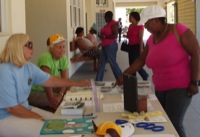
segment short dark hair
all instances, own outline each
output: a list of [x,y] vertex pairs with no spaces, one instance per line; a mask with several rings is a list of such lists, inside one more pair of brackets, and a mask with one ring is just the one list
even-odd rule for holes
[[83,27],[82,27],[78,27],[75,32],[77,35],[85,30],[84,29]]
[[140,21],[140,14],[137,12],[134,11],[130,13],[130,17],[131,15],[136,21]]
[[109,19],[112,19],[113,18],[113,14],[112,11],[108,11],[105,13],[105,17]]

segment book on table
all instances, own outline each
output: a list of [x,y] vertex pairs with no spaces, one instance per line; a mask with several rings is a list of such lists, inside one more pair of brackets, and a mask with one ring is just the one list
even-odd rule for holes
[[84,111],[84,106],[85,108],[84,103],[84,101],[83,103],[80,99],[79,101],[63,101],[61,105],[61,115],[80,115],[78,116],[83,115]]
[[71,119],[49,119],[44,121],[44,124],[40,132],[40,134],[68,134],[82,134],[93,133],[93,128],[92,119],[90,118],[75,118]]

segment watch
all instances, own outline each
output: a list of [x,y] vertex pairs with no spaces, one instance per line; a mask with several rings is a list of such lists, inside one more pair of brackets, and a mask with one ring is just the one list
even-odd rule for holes
[[197,86],[200,86],[200,80],[194,80],[196,81],[191,81],[191,83]]

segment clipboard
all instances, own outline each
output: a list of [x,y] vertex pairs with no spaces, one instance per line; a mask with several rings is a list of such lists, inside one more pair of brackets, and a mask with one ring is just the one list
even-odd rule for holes
[[138,93],[137,84],[137,80],[136,76],[127,74],[124,74],[123,77],[123,82],[124,80],[123,84],[124,92],[123,91],[124,95],[124,109],[130,112],[138,112]]

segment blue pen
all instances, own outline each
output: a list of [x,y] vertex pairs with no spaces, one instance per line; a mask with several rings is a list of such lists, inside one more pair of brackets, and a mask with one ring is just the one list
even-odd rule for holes
[[128,123],[128,121],[127,120],[117,119],[116,118],[115,122],[117,125],[124,124],[124,123]]

